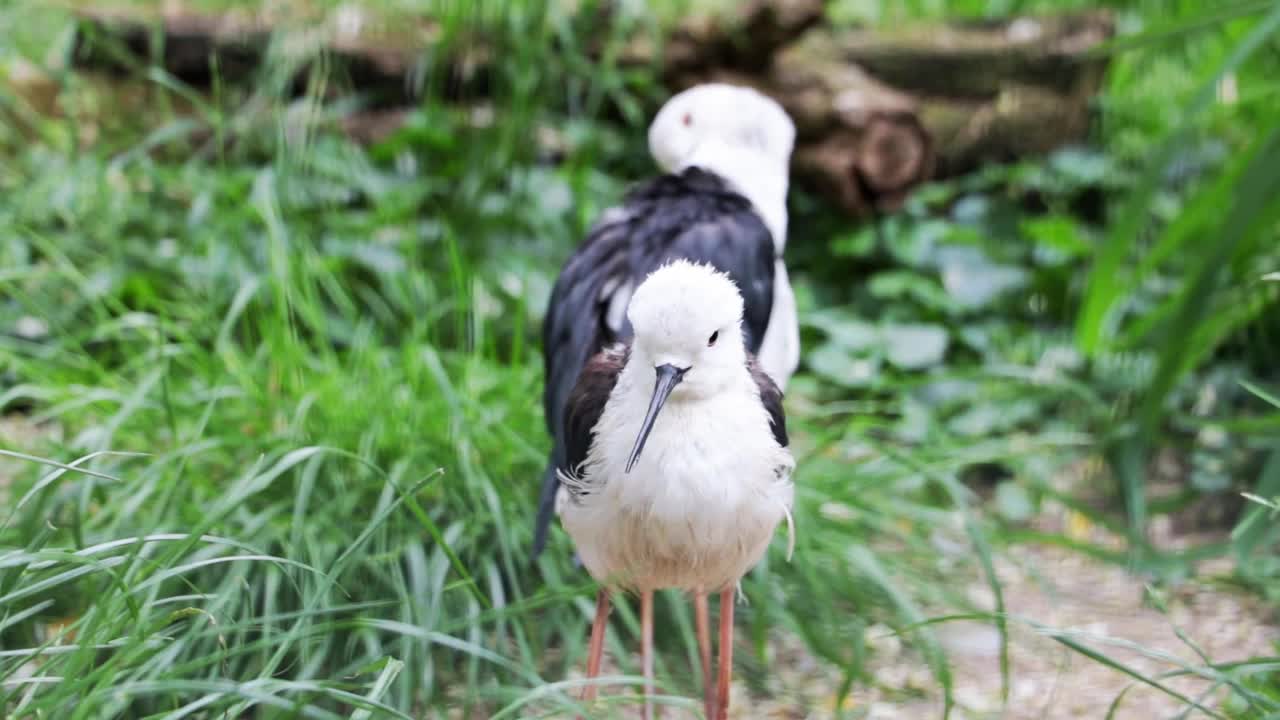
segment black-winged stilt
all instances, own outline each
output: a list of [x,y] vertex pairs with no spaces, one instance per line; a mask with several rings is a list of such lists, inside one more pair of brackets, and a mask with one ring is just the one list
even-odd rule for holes
[[590,358],[607,346],[632,337],[625,310],[637,285],[653,270],[675,258],[705,262],[728,274],[740,289],[744,303],[745,349],[759,356],[759,365],[783,389],[799,361],[799,337],[795,303],[782,256],[786,241],[789,164],[795,136],[794,124],[779,104],[753,89],[718,83],[695,86],[671,98],[655,116],[648,133],[650,152],[665,174],[633,188],[622,205],[606,212],[564,267],[554,286],[542,332],[545,375],[544,407],[548,430],[555,441],[540,493],[533,552],[535,559],[545,545],[558,484],[555,468],[565,463],[564,410],[570,392]]
[[[638,286],[626,311],[634,338],[596,354],[584,367],[565,407],[566,455],[556,470],[561,483],[555,507],[588,572],[601,584],[589,647],[587,677],[598,675],[612,588],[641,593],[642,665],[646,681],[645,717],[651,717],[653,592],[664,588],[693,592],[708,719],[726,719],[732,664],[734,597],[740,578],[760,561],[780,521],[791,518],[793,459],[788,447],[781,391],[744,346],[743,298],[729,276],[704,265],[680,260],[659,268]],[[713,693],[707,594],[717,592],[721,595],[719,672]],[[584,699],[594,700],[595,688],[589,685]]]

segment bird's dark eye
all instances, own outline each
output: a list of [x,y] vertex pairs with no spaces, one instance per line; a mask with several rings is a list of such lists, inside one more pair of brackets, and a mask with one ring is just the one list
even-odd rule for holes
[[718,331],[714,331],[711,335],[706,346],[710,347],[714,346],[718,339]]
[[693,123],[693,119],[691,113],[685,112],[681,118],[682,124],[686,127],[691,127]]

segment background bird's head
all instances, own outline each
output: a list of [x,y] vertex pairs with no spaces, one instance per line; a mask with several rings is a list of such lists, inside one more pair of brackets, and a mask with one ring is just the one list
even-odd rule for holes
[[664,171],[677,172],[696,162],[700,148],[709,143],[720,144],[733,151],[751,153],[766,161],[777,173],[787,174],[795,137],[795,127],[789,116],[776,101],[752,88],[721,83],[708,83],[692,87],[671,97],[658,112],[649,128],[649,149],[655,160]]
[[649,147],[654,159],[665,172],[679,172],[693,165],[715,173],[725,179],[751,202],[773,235],[775,249],[780,253],[785,244],[787,223],[786,196],[788,190],[790,161],[796,134],[794,123],[776,101],[751,88],[720,83],[709,83],[692,87],[670,98],[656,115],[649,129]]
[[728,276],[707,265],[678,260],[651,273],[637,289],[628,308],[628,317],[634,329],[631,359],[640,369],[670,367],[677,373],[682,398],[714,394],[738,376],[731,371],[745,367],[745,348],[741,323],[744,303],[737,287]]

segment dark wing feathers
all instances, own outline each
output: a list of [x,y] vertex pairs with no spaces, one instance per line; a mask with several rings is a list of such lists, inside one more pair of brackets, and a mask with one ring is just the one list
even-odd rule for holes
[[568,474],[578,474],[582,463],[586,460],[592,442],[594,429],[602,414],[630,352],[629,345],[620,343],[593,356],[583,369],[565,407],[564,435],[565,455],[561,468]]
[[[757,217],[731,214],[689,228],[673,239],[669,255],[707,263],[732,277],[744,299],[744,330],[746,347],[751,352],[757,352],[762,342],[772,308],[774,271],[774,253],[769,234]],[[754,233],[762,230],[764,238],[744,243],[741,238],[751,238]]]
[[543,356],[547,379],[544,391],[544,408],[548,432],[557,437],[561,429],[561,416],[565,402],[580,372],[592,355],[619,339],[604,321],[609,299],[603,292],[610,287],[616,287],[630,279],[630,262],[626,252],[630,230],[629,218],[596,226],[564,267],[553,288],[543,327]]
[[775,439],[782,448],[789,445],[783,402],[783,393],[773,380],[760,366],[754,355],[748,357],[747,367],[758,388],[761,401],[770,417],[771,428]]
[[543,476],[535,525],[533,558],[543,549],[553,512],[558,482],[555,471],[566,464],[564,411],[570,392],[578,381],[580,372],[597,351],[617,339],[605,322],[608,299],[602,292],[610,285],[616,286],[628,278],[626,251],[629,217],[603,222],[592,229],[584,242],[565,265],[553,288],[543,326],[543,355],[546,380],[544,391],[544,415],[547,428],[553,439],[552,455]]
[[[606,213],[562,269],[553,289],[543,327],[543,352],[546,381],[544,407],[547,428],[554,441],[551,460],[544,476],[535,528],[534,557],[542,550],[552,514],[557,486],[556,468],[573,469],[573,437],[589,439],[589,434],[567,427],[572,423],[585,421],[590,413],[565,415],[579,377],[595,354],[616,343],[629,340],[632,331],[625,317],[619,328],[610,327],[606,319],[612,292],[631,292],[649,273],[677,258],[706,263],[731,276],[744,298],[744,341],[750,353],[759,351],[772,309],[775,253],[772,235],[746,198],[731,190],[720,177],[694,167],[679,173],[661,176],[633,188],[621,206]],[[586,446],[579,450],[585,458]]]

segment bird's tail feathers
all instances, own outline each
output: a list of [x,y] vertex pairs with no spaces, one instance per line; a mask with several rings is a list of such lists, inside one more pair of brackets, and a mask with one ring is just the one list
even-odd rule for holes
[[535,523],[533,547],[530,559],[534,563],[545,547],[547,541],[559,483],[556,471],[556,464],[554,461],[549,463],[544,475],[540,493]]

